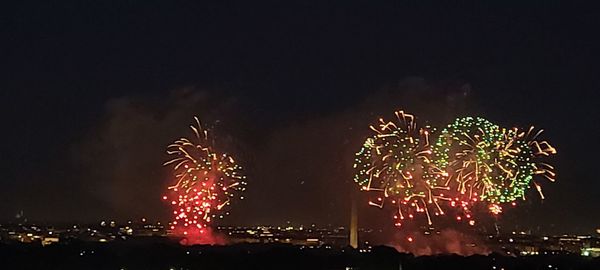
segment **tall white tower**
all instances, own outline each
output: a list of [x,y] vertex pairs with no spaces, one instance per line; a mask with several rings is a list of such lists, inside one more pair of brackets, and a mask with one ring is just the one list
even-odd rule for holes
[[351,212],[350,229],[350,233],[349,237],[350,243],[349,243],[351,247],[356,248],[354,249],[358,248],[358,215],[357,210],[356,199],[352,198]]

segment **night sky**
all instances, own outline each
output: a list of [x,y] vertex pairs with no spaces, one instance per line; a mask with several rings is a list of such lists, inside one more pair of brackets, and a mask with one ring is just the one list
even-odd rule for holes
[[[600,226],[600,182],[598,178],[600,95],[598,22],[596,8],[553,4],[456,6],[373,1],[339,2],[319,1],[315,4],[278,1],[268,4],[224,2],[216,5],[189,1],[103,1],[99,3],[40,1],[18,3],[1,7],[0,82],[1,137],[0,152],[0,221],[11,221],[21,209],[30,220],[45,222],[95,222],[102,219],[126,220],[142,217],[166,220],[168,209],[159,198],[170,180],[168,168],[161,167],[166,158],[165,147],[173,140],[189,133],[188,126],[196,114],[213,130],[220,148],[237,156],[245,166],[249,184],[244,203],[236,203],[226,224],[285,223],[347,224],[350,194],[357,188],[352,181],[353,155],[369,132],[368,125],[381,116],[390,118],[396,108],[414,112],[421,121],[442,126],[457,116],[480,115],[503,126],[536,127],[545,128],[544,136],[559,150],[552,162],[558,171],[557,183],[543,182],[547,199],[541,202],[534,190],[522,207],[503,217],[507,223],[556,232],[590,232]],[[362,224],[380,226],[393,222],[385,217]],[[377,208],[364,208],[360,212],[376,212]]]

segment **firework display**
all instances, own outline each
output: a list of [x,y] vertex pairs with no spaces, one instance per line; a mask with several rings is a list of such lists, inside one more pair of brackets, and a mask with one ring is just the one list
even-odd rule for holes
[[435,131],[428,127],[419,128],[413,115],[400,111],[395,113],[397,121],[387,122],[380,118],[378,125],[369,127],[376,133],[367,139],[356,156],[354,167],[357,171],[354,180],[361,186],[362,190],[376,192],[377,196],[370,204],[381,208],[387,200],[398,207],[398,212],[394,216],[397,220],[396,225],[400,226],[405,218],[413,218],[420,213],[424,213],[429,224],[431,224],[431,213],[438,215],[445,213],[437,200],[444,199],[440,194],[440,190],[445,190],[440,177],[446,173],[433,166],[431,155],[430,135]]
[[413,219],[417,213],[424,213],[428,223],[432,223],[431,212],[436,216],[453,213],[457,221],[467,221],[470,225],[474,225],[473,213],[475,207],[485,208],[495,215],[502,213],[503,204],[515,204],[518,199],[525,199],[527,188],[534,187],[544,199],[540,185],[534,177],[540,175],[553,182],[555,174],[551,165],[541,162],[540,158],[554,154],[556,150],[546,141],[536,141],[542,130],[535,132],[533,126],[525,132],[516,128],[509,129],[503,128],[479,117],[465,117],[457,119],[439,132],[431,128],[417,128],[415,117],[401,111],[396,113],[398,119],[397,123],[380,120],[377,126],[370,127],[376,133],[368,138],[356,156],[354,167],[356,171],[354,179],[361,187],[362,191],[375,192],[376,196],[370,204],[381,208],[387,200],[398,206],[398,213],[394,215],[398,227],[406,217]]
[[246,186],[245,177],[242,173],[242,167],[237,164],[233,157],[223,153],[216,152],[211,143],[207,130],[202,129],[199,120],[195,117],[196,125],[189,126],[194,134],[194,139],[182,138],[178,139],[167,147],[167,153],[173,157],[163,165],[172,167],[175,183],[168,187],[168,194],[162,197],[171,204],[173,211],[173,219],[170,227],[173,232],[185,238],[199,238],[189,240],[196,243],[202,243],[202,235],[206,233],[212,220],[216,218],[222,218],[230,213],[227,210],[233,200],[237,198],[243,199],[242,193]]
[[[435,153],[439,156],[435,160],[438,166],[446,168],[449,174],[448,181],[462,194],[466,194],[469,199],[479,195],[481,200],[494,204],[500,204],[514,201],[519,198],[524,198],[526,189],[531,186],[534,174],[542,174],[554,182],[554,174],[552,166],[544,163],[536,164],[536,157],[540,155],[548,155],[557,152],[546,141],[541,144],[534,140],[537,136],[531,137],[532,128],[527,132],[523,132],[515,128],[511,129],[504,129],[482,118],[465,117],[458,119],[442,131],[434,147]],[[536,182],[535,186],[540,187]]]

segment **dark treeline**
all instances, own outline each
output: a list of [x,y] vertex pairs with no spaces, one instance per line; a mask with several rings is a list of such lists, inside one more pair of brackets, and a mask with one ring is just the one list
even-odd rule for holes
[[196,246],[188,247],[168,242],[127,241],[127,242],[98,243],[74,242],[43,247],[39,245],[21,244],[0,245],[0,269],[182,269],[342,269],[378,270],[387,269],[417,270],[424,269],[489,269],[493,270],[536,269],[552,270],[559,269],[600,269],[600,257],[595,259],[573,255],[563,255],[516,257],[509,257],[496,254],[464,257],[456,255],[444,255],[415,257],[409,254],[398,253],[395,249],[381,246],[373,248],[372,252],[362,253],[352,249],[301,248],[296,246],[273,244],[275,245],[250,244],[227,246]]

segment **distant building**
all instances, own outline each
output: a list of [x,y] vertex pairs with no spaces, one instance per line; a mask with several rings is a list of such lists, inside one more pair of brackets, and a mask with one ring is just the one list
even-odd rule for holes
[[54,243],[58,243],[59,242],[59,238],[57,237],[44,237],[41,242],[42,246],[46,246]]
[[581,255],[584,256],[596,257],[600,257],[600,248],[583,248],[581,251]]

